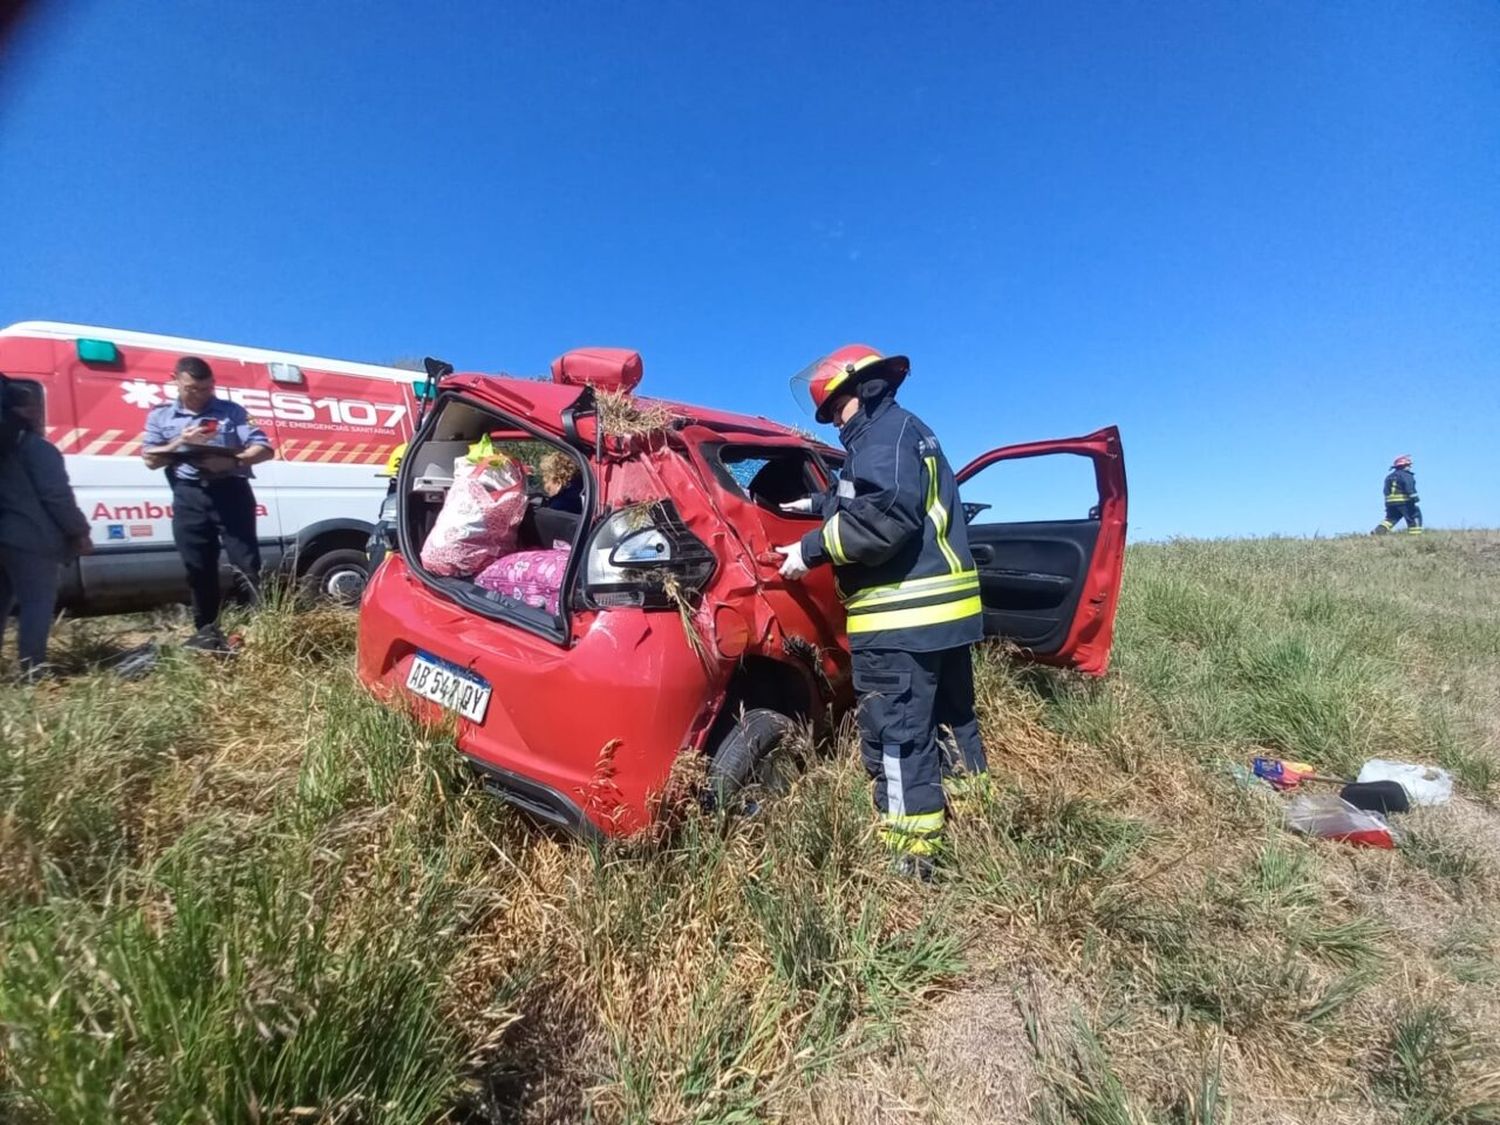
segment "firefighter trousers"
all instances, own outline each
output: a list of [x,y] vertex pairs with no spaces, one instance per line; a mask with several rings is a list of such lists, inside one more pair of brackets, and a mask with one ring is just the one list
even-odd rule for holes
[[1392,530],[1404,517],[1409,532],[1420,532],[1422,527],[1422,517],[1420,509],[1416,501],[1406,501],[1395,503],[1387,503],[1385,509],[1385,516],[1381,526],[1387,530]]
[[943,826],[945,803],[942,781],[944,776],[984,774],[988,767],[975,716],[971,650],[968,645],[941,651],[858,650],[853,653],[853,680],[858,699],[858,716],[863,764],[873,783],[874,802],[881,815],[883,839],[893,850],[923,854],[934,850]]

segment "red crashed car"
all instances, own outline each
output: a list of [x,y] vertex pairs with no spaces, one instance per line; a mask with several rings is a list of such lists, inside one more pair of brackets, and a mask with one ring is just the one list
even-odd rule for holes
[[[363,682],[378,696],[457,726],[457,746],[497,794],[548,821],[586,832],[621,835],[646,826],[676,760],[685,755],[708,755],[711,774],[735,783],[756,772],[758,759],[798,716],[824,722],[853,702],[843,616],[830,567],[797,582],[780,579],[774,546],[796,541],[816,517],[785,514],[777,505],[829,487],[843,454],[767,419],[633,397],[642,370],[639,355],[620,349],[586,349],[555,360],[551,383],[464,373],[446,376],[401,465],[392,548],[367,587],[360,614],[358,665]],[[985,628],[1037,660],[1102,675],[1108,662],[1126,538],[1126,483],[1119,433],[1111,427],[1083,437],[1007,447],[981,454],[957,473],[984,603]],[[523,467],[531,493],[513,547],[552,566],[545,595],[424,570],[421,551],[454,481],[455,461],[484,437]],[[1013,507],[1005,483],[984,485],[989,470],[1054,456],[1086,470],[1087,516],[1034,522],[991,522],[986,513]],[[536,466],[575,472],[572,510],[547,502]]]

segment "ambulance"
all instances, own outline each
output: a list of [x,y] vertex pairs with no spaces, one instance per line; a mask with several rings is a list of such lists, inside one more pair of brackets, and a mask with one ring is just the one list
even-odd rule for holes
[[41,392],[47,437],[63,453],[79,505],[90,521],[95,552],[68,566],[59,603],[76,613],[135,611],[187,599],[186,577],[171,539],[172,496],[164,472],[147,468],[139,457],[147,411],[175,397],[174,364],[183,355],[202,356],[214,370],[218,396],[240,403],[269,436],[277,458],[254,468],[258,523],[264,566],[298,578],[306,587],[341,602],[357,602],[368,575],[366,544],[388,486],[380,472],[395,448],[410,438],[423,374],[401,369],[191,339],[75,324],[35,321],[0,329],[0,372]]

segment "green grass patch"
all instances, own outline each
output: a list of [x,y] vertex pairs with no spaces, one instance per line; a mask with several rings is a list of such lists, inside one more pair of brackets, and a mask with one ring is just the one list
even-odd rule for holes
[[[875,1064],[868,1101],[956,1121],[964,1080],[998,1091],[1008,1064],[1037,1082],[1021,1103],[1046,1122],[1231,1122],[1268,1090],[1309,1100],[1277,1111],[1315,1121],[1334,1103],[1373,1102],[1408,1122],[1494,1122],[1493,1031],[1474,1019],[1496,982],[1494,841],[1495,685],[1500,683],[1500,540],[1435,533],[1422,542],[1368,539],[1176,543],[1131,548],[1112,674],[1098,683],[983,652],[976,679],[994,786],[955,809],[940,878],[924,887],[892,875],[874,838],[868,788],[851,745],[833,747],[751,819],[682,811],[671,834],[593,848],[523,821],[470,783],[448,738],[368,700],[351,675],[352,619],[282,598],[233,624],[247,636],[243,656],[226,664],[168,652],[149,679],[122,684],[105,667],[112,655],[174,619],[78,623],[60,634],[63,682],[0,692],[0,1118],[37,1121],[655,1122],[813,1119],[817,1091]],[[1424,812],[1396,856],[1289,837],[1278,824],[1279,800],[1235,784],[1226,767],[1267,751],[1351,773],[1369,756],[1436,762],[1455,772],[1464,807]],[[1049,1004],[1027,1001],[1023,1042],[940,1023],[939,993],[1008,984],[1019,971],[1048,983]],[[912,1070],[938,1043],[946,1081],[926,1084]]]

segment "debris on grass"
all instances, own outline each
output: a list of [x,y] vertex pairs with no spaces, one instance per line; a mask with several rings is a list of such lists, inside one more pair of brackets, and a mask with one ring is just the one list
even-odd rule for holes
[[130,681],[142,679],[154,671],[160,659],[160,645],[154,641],[150,641],[129,650],[110,660],[106,666],[110,668],[116,676],[123,680]]
[[1286,807],[1286,824],[1292,831],[1319,838],[1350,843],[1362,846],[1388,849],[1396,847],[1397,838],[1394,830],[1379,813],[1364,811],[1336,795],[1299,796]]
[[1379,759],[1373,759],[1364,763],[1356,780],[1361,783],[1385,781],[1397,782],[1406,791],[1413,805],[1439,805],[1447,803],[1451,799],[1453,791],[1453,778],[1447,771],[1437,767]]
[[1287,761],[1281,759],[1256,756],[1251,766],[1255,776],[1262,778],[1278,790],[1290,790],[1298,788],[1306,781],[1317,781],[1338,784],[1344,784],[1343,779],[1320,775],[1315,767],[1308,763]]

